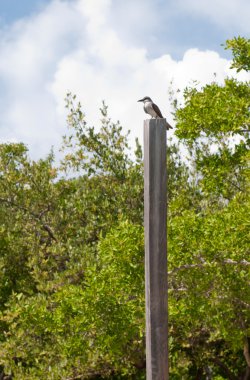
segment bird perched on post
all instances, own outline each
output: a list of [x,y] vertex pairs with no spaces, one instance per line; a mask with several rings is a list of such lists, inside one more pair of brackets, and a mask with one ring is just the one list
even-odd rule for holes
[[[139,102],[143,102],[144,104],[144,109],[145,113],[149,114],[153,118],[164,118],[159,108],[156,104],[154,104],[151,98],[147,96],[143,98],[137,101]],[[172,129],[172,127],[166,120],[166,128],[168,129]]]

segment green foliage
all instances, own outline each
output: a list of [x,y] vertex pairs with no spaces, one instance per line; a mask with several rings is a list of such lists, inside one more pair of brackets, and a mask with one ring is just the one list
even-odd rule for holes
[[[144,366],[144,352],[141,348],[144,315],[143,310],[143,247],[142,228],[135,225],[142,223],[143,201],[143,184],[141,154],[141,146],[137,143],[134,161],[129,158],[127,136],[122,136],[120,124],[110,123],[105,105],[102,111],[103,116],[101,129],[98,133],[84,123],[79,104],[77,114],[71,108],[70,124],[74,117],[73,134],[64,140],[64,149],[68,150],[60,170],[53,167],[53,153],[46,159],[35,163],[29,160],[25,146],[18,144],[3,144],[0,151],[1,163],[0,193],[1,197],[1,252],[1,267],[4,275],[1,279],[1,338],[3,342],[1,349],[1,361],[5,366],[5,372],[11,372],[19,379],[49,378],[60,378],[81,373],[84,378],[97,373],[107,377],[112,373],[133,374],[138,366]],[[108,269],[105,262],[108,257],[108,242],[114,253]],[[63,173],[70,168],[71,179],[64,178]],[[110,275],[113,280],[113,289],[105,281]],[[107,326],[108,314],[107,307],[109,297],[110,321]],[[67,102],[73,107],[73,100],[70,95]],[[117,226],[117,232],[110,233],[112,226]],[[78,177],[72,177],[75,170]],[[121,259],[118,272],[117,263]],[[107,232],[109,237],[105,244]]]
[[94,127],[88,127],[79,102],[75,107],[74,101],[77,98],[69,93],[66,99],[66,107],[70,112],[68,118],[68,122],[69,128],[73,129],[73,134],[64,138],[64,148],[73,149],[73,152],[65,157],[64,164],[65,168],[69,167],[77,170],[81,169],[89,175],[101,173],[102,175],[113,175],[118,179],[122,180],[126,176],[126,172],[131,163],[127,153],[128,145],[128,134],[124,136],[121,134],[122,128],[119,122],[113,124],[107,113],[107,107],[104,102],[100,111],[102,116],[101,123],[102,124],[99,132],[95,131]]
[[[218,210],[207,210],[200,213],[196,213],[190,210],[175,218],[169,223],[169,282],[170,286],[169,309],[172,349],[177,352],[172,357],[173,365],[192,369],[194,362],[202,367],[213,366],[215,356],[224,357],[227,351],[227,366],[232,368],[232,372],[237,371],[234,364],[242,348],[244,337],[249,336],[250,332],[249,306],[250,292],[248,281],[249,276],[248,247],[249,238],[248,233],[250,225],[247,216],[249,212],[250,202],[239,195],[228,206]],[[186,371],[186,379],[190,378],[190,373]]]
[[185,107],[177,110],[176,115],[178,129],[176,135],[180,138],[184,138],[192,142],[201,137],[210,137],[216,139],[220,139],[225,134],[233,135],[238,134],[243,135],[242,130],[249,128],[250,122],[249,100],[250,96],[249,84],[238,82],[234,79],[226,79],[224,84],[220,85],[215,82],[205,86],[200,92],[195,88],[187,88],[184,93]]
[[[137,141],[135,152],[131,155],[127,135],[123,135],[121,125],[110,120],[105,103],[101,109],[101,124],[99,130],[88,126],[80,103],[76,103],[76,97],[68,94],[66,101],[70,134],[63,139],[64,157],[59,168],[55,168],[53,152],[38,162],[30,160],[27,148],[22,144],[0,144],[0,269],[0,368],[17,380],[60,379],[145,379],[144,268],[143,210],[143,168],[141,147]],[[246,375],[245,368],[250,360],[248,343],[250,335],[249,304],[249,198],[249,138],[246,132],[249,128],[249,83],[227,79],[223,85],[213,83],[201,89],[189,88],[184,92],[184,105],[176,110],[176,134],[190,155],[188,164],[183,163],[179,144],[169,143],[167,153],[168,181],[169,339],[171,379],[240,379]],[[234,65],[238,70],[249,69],[248,40],[239,37],[227,42],[227,48],[233,48]]]
[[[249,113],[249,83],[226,79],[222,86],[215,82],[200,89],[190,87],[184,91],[184,105],[176,110],[176,135],[181,139],[189,154],[189,159],[192,170],[191,177],[199,190],[199,208],[188,209],[173,218],[170,213],[169,230],[169,250],[171,294],[170,299],[170,324],[172,331],[171,342],[173,374],[184,379],[208,376],[219,377],[237,379],[245,376],[239,368],[244,368],[244,358],[249,364],[249,356],[246,342],[250,334],[249,305],[250,296],[248,280],[249,276],[249,262],[248,239],[249,223],[247,217],[249,210]],[[249,46],[249,41],[239,38],[227,42],[227,46],[233,48],[234,61],[233,67],[248,69],[249,54],[243,48]],[[241,353],[244,345],[245,358]]]
[[232,50],[233,56],[233,61],[232,68],[236,68],[238,72],[242,70],[250,71],[250,39],[247,39],[239,36],[232,39],[226,41],[226,49],[228,49]]
[[[250,113],[250,87],[248,82],[240,82],[233,79],[226,79],[223,85],[220,85],[215,82],[205,86],[200,91],[196,88],[187,88],[184,93],[184,106],[176,110],[176,115],[177,127],[176,134],[186,146],[189,152],[191,162],[195,169],[201,191],[211,199],[213,194],[214,199],[226,200],[230,200],[239,192],[246,192],[248,185],[248,176],[249,146],[250,142],[249,137]],[[231,41],[233,46],[235,41],[241,41],[240,38]],[[250,43],[244,40],[245,45]]]
[[7,334],[8,338],[1,348],[1,356],[5,363],[7,369],[12,371],[17,379],[38,379],[46,375],[46,379],[62,378],[66,376],[79,376],[83,378],[100,373],[104,376],[108,376],[117,370],[125,375],[136,371],[136,367],[140,366],[144,359],[144,351],[140,349],[143,343],[144,323],[144,307],[143,290],[144,286],[143,251],[143,234],[142,227],[129,224],[128,222],[121,222],[117,228],[111,231],[105,238],[101,238],[97,248],[98,259],[95,264],[88,267],[83,283],[73,284],[62,283],[55,291],[47,293],[37,293],[32,296],[26,296],[22,293],[14,294],[7,306],[9,311],[3,314],[3,319],[10,327]]

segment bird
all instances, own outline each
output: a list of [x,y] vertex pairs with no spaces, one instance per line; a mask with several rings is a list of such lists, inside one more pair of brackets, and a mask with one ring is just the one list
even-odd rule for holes
[[[159,118],[163,119],[164,118],[158,106],[154,103],[153,102],[151,98],[147,96],[145,96],[145,97],[137,101],[139,102],[143,102],[144,104],[144,109],[145,113],[149,114],[153,118]],[[172,129],[172,127],[166,120],[167,125],[166,128],[168,129]]]

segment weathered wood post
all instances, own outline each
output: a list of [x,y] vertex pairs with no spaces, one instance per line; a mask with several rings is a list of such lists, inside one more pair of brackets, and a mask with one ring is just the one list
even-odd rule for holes
[[146,356],[147,380],[168,380],[168,325],[167,302],[167,242],[166,233],[167,207],[166,142],[166,123],[165,119],[152,119],[144,121],[144,217],[145,239],[145,282],[146,304]]

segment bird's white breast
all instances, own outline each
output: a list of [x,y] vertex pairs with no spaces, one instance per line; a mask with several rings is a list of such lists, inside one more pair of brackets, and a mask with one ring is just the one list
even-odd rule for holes
[[147,108],[152,108],[152,102],[149,101],[145,101],[144,103],[144,107]]
[[149,114],[154,117],[157,117],[157,115],[154,110],[152,106],[152,102],[148,101],[145,101],[144,104],[144,108],[145,112]]

